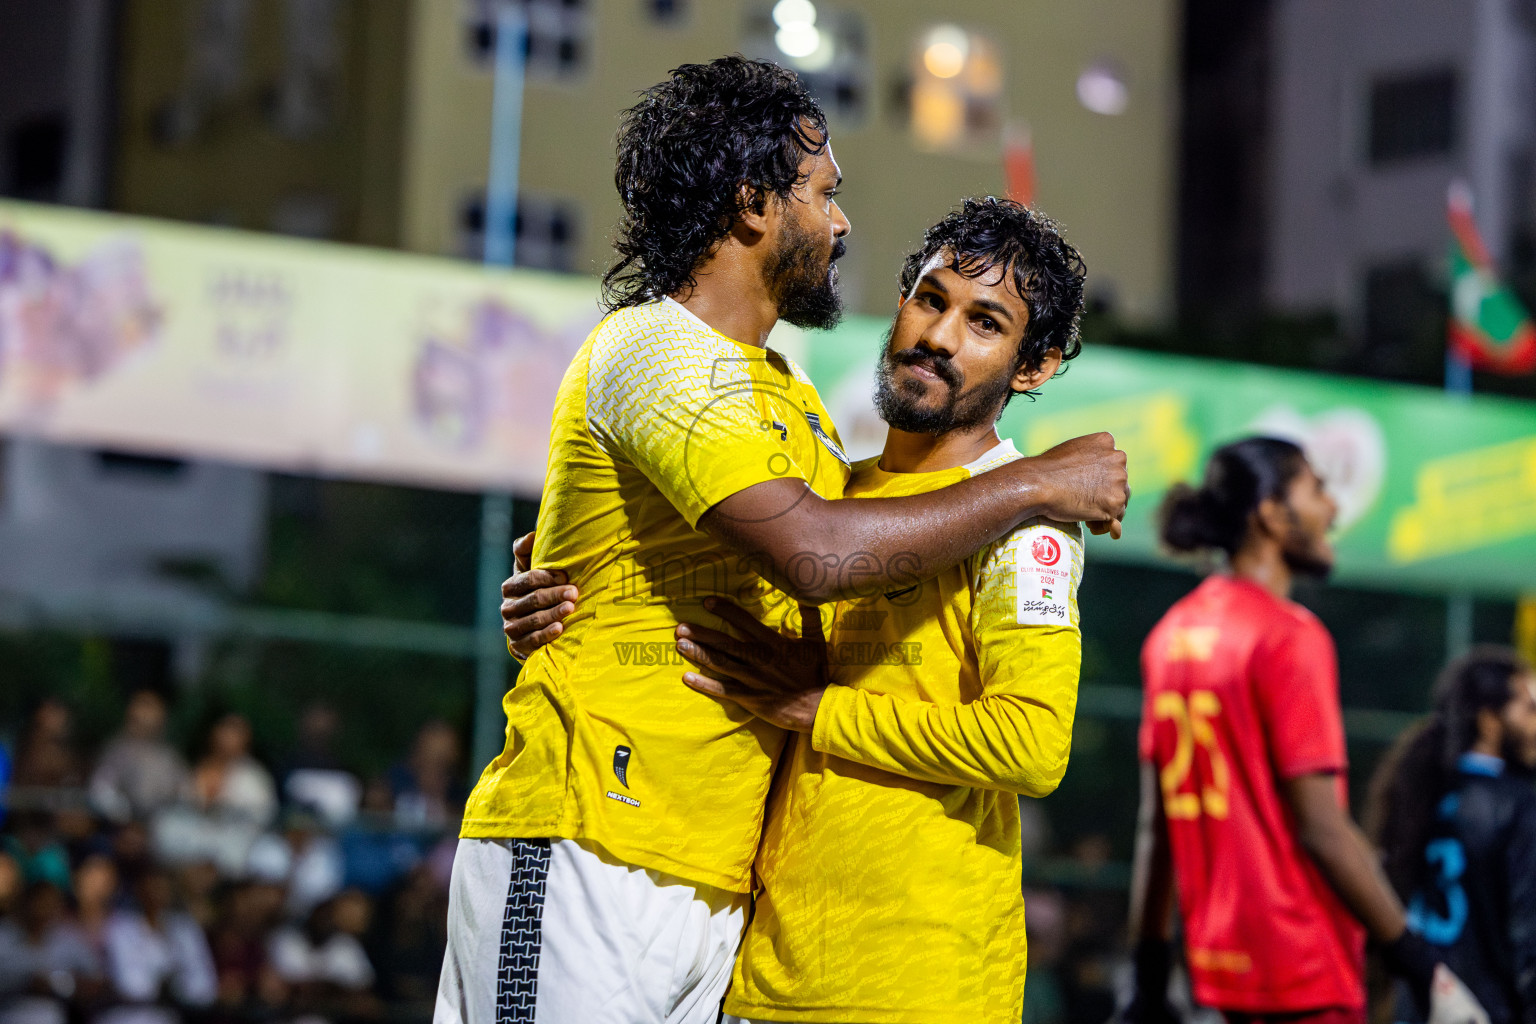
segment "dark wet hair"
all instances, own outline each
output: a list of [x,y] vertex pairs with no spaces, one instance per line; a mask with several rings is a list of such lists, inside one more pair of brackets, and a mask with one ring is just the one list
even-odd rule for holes
[[1243,543],[1251,515],[1265,499],[1284,499],[1287,489],[1307,464],[1302,448],[1289,441],[1266,437],[1250,437],[1219,447],[1208,460],[1202,484],[1198,488],[1182,483],[1172,486],[1165,497],[1159,513],[1161,541],[1172,551],[1182,553],[1217,550],[1233,555]]
[[1511,699],[1510,681],[1530,669],[1513,649],[1489,645],[1478,647],[1446,666],[1436,683],[1431,718],[1404,734],[1384,759],[1372,781],[1366,817],[1367,829],[1383,854],[1383,869],[1404,901],[1429,882],[1429,870],[1423,854],[1440,801],[1455,785],[1457,761],[1477,739],[1477,716],[1482,709],[1501,710]]
[[948,254],[948,267],[968,278],[978,278],[987,273],[1010,274],[1015,289],[1028,305],[1029,317],[1016,361],[1019,367],[1037,367],[1052,346],[1061,349],[1063,361],[1076,357],[1081,351],[1079,323],[1084,304],[1085,264],[1077,250],[1063,238],[1060,226],[1046,216],[1016,201],[990,197],[969,198],[925,232],[923,246],[907,257],[900,274],[901,295],[908,295],[929,263],[939,254]]
[[603,277],[605,310],[640,304],[695,285],[694,270],[727,234],[744,210],[761,211],[769,195],[782,202],[808,178],[801,170],[806,158],[822,152],[828,141],[826,117],[796,74],[770,62],[728,55],[706,64],[685,64],[671,71],[669,79],[643,92],[641,100],[623,114],[619,130],[615,182],[624,210],[615,244],[619,257]]

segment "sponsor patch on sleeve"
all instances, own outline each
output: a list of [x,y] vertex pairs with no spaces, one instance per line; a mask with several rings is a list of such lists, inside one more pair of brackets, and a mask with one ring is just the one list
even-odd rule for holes
[[1069,535],[1054,527],[1041,524],[1028,527],[1010,540],[1015,554],[1017,617],[1018,624],[1047,626],[1072,624],[1071,605],[1073,595],[1074,541]]

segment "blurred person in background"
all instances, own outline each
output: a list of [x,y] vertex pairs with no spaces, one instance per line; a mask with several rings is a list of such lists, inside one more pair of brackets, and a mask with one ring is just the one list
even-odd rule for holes
[[381,896],[406,872],[415,867],[422,857],[422,844],[419,836],[395,829],[394,796],[387,779],[376,775],[365,784],[359,818],[345,827],[337,838],[342,858],[344,885],[359,888],[375,896]]
[[299,719],[297,743],[278,766],[277,777],[282,800],[287,804],[319,816],[327,824],[338,827],[347,824],[357,814],[363,788],[356,775],[346,769],[332,749],[341,722],[335,708],[323,701],[306,705]]
[[218,981],[218,1005],[237,1014],[264,1017],[287,1005],[289,989],[272,963],[269,952],[272,935],[281,922],[274,901],[270,900],[259,882],[236,883],[226,891],[218,919],[210,932],[209,941]]
[[379,1006],[372,990],[377,975],[361,940],[371,924],[372,904],[366,895],[352,888],[315,907],[302,927],[290,924],[275,931],[270,943],[270,958],[275,971],[291,991],[289,1009],[295,1013],[350,1016],[374,1016]]
[[0,847],[16,861],[26,882],[45,881],[67,892],[70,886],[70,874],[68,854],[58,835],[53,813],[42,810],[23,810],[14,813],[8,825],[8,833],[0,842]]
[[66,1024],[72,1010],[92,1008],[104,991],[102,962],[68,917],[66,893],[46,880],[28,884],[15,919],[0,921],[0,1024]]
[[1279,1019],[1314,1024],[1365,1024],[1364,944],[1367,931],[1423,1012],[1428,1010],[1437,956],[1415,932],[1363,835],[1349,818],[1345,776],[1347,760],[1334,645],[1323,623],[1289,597],[1297,578],[1327,578],[1335,558],[1328,536],[1338,508],[1299,446],[1283,440],[1251,436],[1214,451],[1199,488],[1178,484],[1167,494],[1161,513],[1161,539],[1174,553],[1221,552],[1227,563],[1171,608],[1146,639],[1142,655],[1144,699],[1139,745],[1142,762],[1141,808],[1130,913],[1132,939],[1136,943],[1135,982],[1124,1018],[1142,1024],[1173,1019],[1168,1003],[1170,911],[1176,884],[1195,1000],[1223,1012],[1231,1024]]
[[113,913],[106,926],[107,974],[117,998],[124,1004],[105,1012],[99,1024],[172,1024],[180,1018],[179,1008],[198,1009],[213,1005],[217,995],[217,977],[204,931],[190,916],[176,908],[174,882],[168,871],[153,867],[142,873],[133,886],[134,903]]
[[244,716],[233,712],[220,715],[208,729],[203,753],[190,774],[183,794],[198,810],[217,817],[240,819],[265,827],[275,819],[278,807],[276,790],[271,774],[251,753],[251,726]]
[[93,803],[103,815],[116,822],[145,818],[180,799],[187,788],[189,775],[185,760],[165,739],[167,712],[165,701],[157,691],[143,688],[129,698],[122,729],[106,746],[90,779],[90,794]]
[[217,907],[221,878],[217,864],[207,860],[199,860],[177,866],[173,871],[177,904],[206,931],[213,923],[217,915]]
[[0,920],[8,917],[14,913],[19,905],[21,895],[25,887],[25,882],[20,865],[10,854],[0,850]]
[[463,785],[462,750],[457,730],[444,721],[434,720],[424,724],[416,735],[408,758],[392,767],[389,774],[396,825],[407,828],[440,828],[455,825],[461,820],[466,793]]
[[73,716],[67,705],[57,698],[47,697],[40,702],[28,717],[26,727],[17,747],[11,785],[20,788],[59,788],[84,786],[85,781],[82,760],[75,748],[73,738]]
[[407,874],[388,898],[379,928],[375,932],[372,957],[377,966],[383,995],[394,1001],[430,1006],[434,996],[446,943],[446,923],[448,900],[446,885],[434,874],[431,864],[424,862]]
[[75,900],[75,920],[82,936],[94,953],[104,961],[106,950],[106,925],[117,906],[119,894],[119,875],[117,867],[110,855],[99,850],[83,855],[73,870],[73,892]]
[[[1377,771],[1368,818],[1390,882],[1408,907],[1408,919],[1441,959],[1465,982],[1496,1024],[1536,1024],[1536,791],[1531,787],[1536,761],[1536,674],[1513,650],[1486,646],[1450,663],[1437,682],[1431,719],[1402,738]],[[1395,1006],[1395,1021],[1424,1021],[1413,1001],[1400,992]]]
[[151,847],[148,825],[140,821],[129,821],[118,826],[110,832],[110,854],[119,873],[121,885],[131,889],[141,875],[154,866],[154,857]]

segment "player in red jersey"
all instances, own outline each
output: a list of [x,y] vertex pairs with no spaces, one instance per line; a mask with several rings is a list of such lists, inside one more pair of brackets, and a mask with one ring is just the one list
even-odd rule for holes
[[1145,691],[1141,731],[1142,801],[1131,909],[1132,934],[1137,943],[1135,995],[1123,1016],[1140,1024],[1168,1020],[1169,920],[1175,877],[1194,998],[1223,1012],[1232,1024],[1279,1020],[1361,1024],[1365,1021],[1364,946],[1367,933],[1427,1008],[1436,964],[1428,946],[1412,932],[1373,851],[1348,815],[1345,744],[1334,645],[1322,622],[1288,597],[1297,576],[1326,577],[1334,561],[1327,535],[1338,509],[1299,448],[1287,441],[1249,437],[1214,452],[1201,487],[1178,486],[1163,505],[1162,539],[1174,552],[1221,551],[1228,564],[1172,607],[1147,638],[1142,656]]

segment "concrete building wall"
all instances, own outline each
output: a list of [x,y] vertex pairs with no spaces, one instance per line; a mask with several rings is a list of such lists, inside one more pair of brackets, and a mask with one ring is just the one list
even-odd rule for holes
[[[853,310],[882,313],[890,307],[899,257],[919,240],[921,231],[964,195],[1005,190],[1000,141],[962,153],[924,153],[913,143],[896,94],[920,36],[939,21],[951,21],[995,42],[1003,61],[1007,118],[1027,123],[1034,139],[1039,205],[1060,220],[1088,260],[1093,289],[1133,320],[1154,320],[1171,312],[1173,165],[1176,148],[1178,5],[1171,0],[1080,0],[1069,5],[1042,0],[958,0],[939,9],[919,0],[830,0],[818,5],[825,18],[852,12],[866,30],[870,91],[867,113],[855,124],[834,124],[834,149],[848,179],[844,204],[854,226],[843,282]],[[658,23],[639,0],[608,0],[591,4],[591,53],[582,70],[569,78],[532,77],[526,92],[521,184],[527,195],[571,200],[579,210],[580,249],[573,270],[599,274],[608,264],[610,231],[620,212],[612,187],[613,133],[619,112],[675,65],[745,49],[748,19],[772,5],[744,0],[693,3],[678,24]],[[490,67],[474,62],[466,45],[467,0],[417,0],[413,13],[402,216],[404,246],[423,252],[453,252],[459,244],[461,204],[485,186],[492,92]],[[1098,60],[1119,67],[1129,88],[1129,105],[1119,117],[1090,113],[1074,92],[1079,73]]]
[[131,458],[21,438],[0,442],[0,617],[0,623],[16,624],[102,617],[109,621],[195,623],[217,612],[229,596],[242,595],[258,579],[265,541],[267,477],[261,471],[215,463]]
[[[1536,136],[1536,67],[1531,29],[1519,16],[1516,5],[1494,0],[1449,4],[1436,0],[1281,0],[1276,4],[1273,63],[1268,301],[1278,309],[1299,313],[1331,308],[1356,326],[1363,314],[1362,280],[1371,267],[1418,259],[1433,277],[1446,247],[1445,209],[1447,186],[1457,177],[1472,186],[1479,224],[1496,258],[1508,254],[1520,198],[1514,167]],[[1448,153],[1374,163],[1370,157],[1371,95],[1374,84],[1443,69],[1456,73],[1455,139]]]

